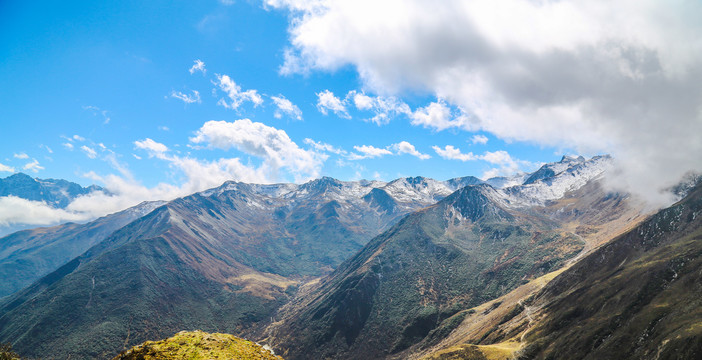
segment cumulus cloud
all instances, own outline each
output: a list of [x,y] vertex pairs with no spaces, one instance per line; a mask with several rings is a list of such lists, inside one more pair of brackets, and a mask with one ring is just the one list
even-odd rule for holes
[[333,112],[338,116],[344,118],[351,118],[346,108],[346,101],[339,98],[334,95],[334,93],[328,90],[325,90],[316,94],[318,98],[317,105],[318,110],[323,114],[327,116],[329,109]]
[[86,140],[85,139],[85,138],[81,136],[77,135],[73,135],[72,138],[67,139],[70,141],[76,140],[75,141],[81,142]]
[[451,145],[446,145],[443,149],[437,146],[431,146],[434,150],[439,156],[443,158],[452,160],[469,161],[478,159],[472,152],[466,153],[462,153],[460,149],[455,147]]
[[471,142],[474,144],[480,144],[484,145],[487,144],[488,140],[489,140],[488,137],[478,134],[471,137]]
[[268,179],[279,179],[281,169],[294,175],[295,181],[302,181],[318,177],[325,157],[313,151],[303,149],[290,139],[285,131],[246,119],[241,119],[233,122],[219,121],[207,121],[189,141],[198,144],[205,144],[210,147],[225,150],[234,148],[247,154],[261,158],[263,162],[259,170],[267,174]]
[[62,147],[63,146],[70,151],[72,151],[74,149],[74,145],[68,142],[66,143],[62,143]]
[[196,72],[202,72],[204,76],[206,73],[205,63],[199,59],[195,59],[197,60],[194,60],[194,64],[189,70],[190,74],[194,74]]
[[23,167],[24,170],[31,171],[35,173],[38,173],[39,171],[44,169],[44,167],[40,166],[39,162],[35,159],[32,159],[32,161],[28,163],[26,163]]
[[318,151],[329,153],[333,153],[339,155],[347,156],[348,152],[342,149],[336,147],[327,143],[315,141],[309,138],[306,138],[302,141],[306,144],[310,146],[314,149]]
[[147,139],[135,141],[134,144],[138,149],[143,149],[148,151],[151,157],[160,155],[168,151],[168,147],[166,145],[157,142],[149,138],[145,138]]
[[416,150],[415,146],[410,143],[406,141],[402,141],[398,143],[391,145],[391,148],[395,150],[397,154],[408,154],[416,157],[422,160],[425,160],[431,158],[431,156],[427,154],[423,154]]
[[224,98],[220,98],[217,104],[228,109],[238,109],[244,102],[248,101],[253,103],[255,107],[261,105],[263,101],[262,97],[258,94],[257,90],[250,90],[242,91],[241,87],[237,84],[227,75],[216,74],[217,80],[215,84],[220,90],[224,91],[230,100],[228,103]]
[[85,145],[83,145],[82,147],[81,145],[81,150],[85,153],[87,157],[91,159],[95,159],[97,156],[97,152],[92,148]]
[[394,154],[389,150],[384,148],[379,148],[369,145],[363,145],[359,146],[354,146],[355,150],[362,154],[350,154],[349,157],[350,160],[358,160],[370,158],[375,158],[380,157],[386,155],[390,155]]
[[15,153],[14,155],[13,153],[13,157],[17,159],[27,159],[30,157],[25,153]]
[[396,97],[369,96],[364,93],[355,91],[348,92],[347,98],[351,98],[355,106],[358,110],[371,111],[375,112],[375,116],[366,120],[381,125],[386,124],[393,118],[401,114],[407,115],[411,114],[410,107]]
[[186,94],[182,92],[178,91],[172,91],[170,95],[172,97],[180,100],[187,104],[197,103],[201,103],[201,100],[199,92],[195,90],[191,90],[192,94]]
[[289,100],[282,95],[276,96],[271,96],[271,98],[274,102],[277,108],[276,112],[274,113],[274,117],[281,118],[283,114],[285,114],[293,118],[298,120],[302,120],[302,112],[299,107],[294,104]]
[[482,178],[486,179],[497,176],[505,176],[512,175],[521,171],[525,168],[530,168],[535,165],[528,161],[513,158],[507,151],[501,150],[492,152],[487,151],[481,155],[476,155],[471,152],[463,153],[460,149],[447,144],[444,148],[433,146],[434,151],[441,157],[445,159],[463,161],[463,162],[481,160],[498,167],[489,169],[483,173]]
[[438,2],[395,0],[379,2],[368,0],[268,0],[266,6],[290,10],[290,44],[282,71],[334,70],[350,65],[356,68],[366,87],[380,93],[400,93],[408,89],[427,91],[462,110],[467,119],[448,116],[439,104],[421,113],[414,119],[415,124],[438,129],[452,127],[489,132],[503,139],[529,142],[587,153],[610,152],[617,159],[621,176],[614,181],[624,188],[654,198],[658,190],[675,182],[690,169],[702,170],[702,140],[702,116],[699,106],[702,88],[702,3],[678,0],[667,2],[653,0],[612,2],[604,0],[580,1],[479,0],[475,1],[450,0]]
[[0,172],[15,172],[15,169],[13,167],[0,163]]
[[470,120],[469,116],[462,112],[456,113],[441,99],[428,105],[417,109],[411,115],[411,124],[440,131],[452,128],[456,128],[471,131],[476,129],[476,125]]

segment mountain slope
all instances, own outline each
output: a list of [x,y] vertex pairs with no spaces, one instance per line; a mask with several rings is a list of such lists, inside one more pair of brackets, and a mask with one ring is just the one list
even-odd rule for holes
[[160,338],[185,328],[196,328],[240,334],[255,331],[257,324],[267,321],[276,309],[286,303],[300,281],[327,273],[362,246],[370,238],[419,204],[388,198],[383,199],[391,208],[377,206],[373,199],[364,197],[373,187],[357,182],[348,184],[327,177],[301,185],[260,185],[229,182],[220,187],[172,201],[118,230],[74,260],[0,303],[0,341],[11,341],[20,352],[32,356],[56,355],[61,357],[90,358],[113,356],[115,342],[130,345],[152,338]]
[[[511,358],[514,353],[524,346],[524,333],[534,324],[540,309],[533,303],[536,296],[553,278],[612,238],[628,231],[647,218],[643,204],[624,194],[606,192],[600,181],[595,180],[557,200],[550,202],[547,206],[530,208],[528,211],[558,222],[562,231],[574,234],[586,243],[583,251],[576,257],[570,260],[566,266],[522,285],[502,296],[456,314],[453,318],[458,324],[453,331],[445,334],[443,338],[425,339],[401,354],[396,358],[421,359],[427,356],[432,359],[447,359],[470,355],[475,358],[502,359]],[[451,319],[441,326],[446,328]]]
[[671,207],[660,212],[631,231],[601,248],[562,274],[546,287],[534,303],[543,309],[543,317],[525,337],[529,344],[523,351],[523,358],[548,359],[567,351],[572,359],[689,359],[702,357],[702,287],[702,210],[702,186],[698,186],[683,200]]
[[85,224],[69,223],[48,228],[39,228],[17,232],[0,239],[0,279],[4,279],[0,284],[0,298],[9,295],[30,284],[41,277],[53,271],[101,241],[118,229],[143,216],[164,202],[150,202],[141,204],[132,208],[100,218]]
[[562,265],[582,249],[583,243],[575,236],[555,231],[556,223],[499,206],[500,194],[488,185],[477,185],[462,189],[433,206],[408,216],[390,230],[372,240],[363,250],[341,266],[316,289],[298,299],[283,311],[282,320],[269,328],[269,341],[284,357],[292,359],[313,358],[382,358],[399,352],[428,336],[440,336],[433,331],[442,322],[458,312],[499,296],[530,279],[546,273]]

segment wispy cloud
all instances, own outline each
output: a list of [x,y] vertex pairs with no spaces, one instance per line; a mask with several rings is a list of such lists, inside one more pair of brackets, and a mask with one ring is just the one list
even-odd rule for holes
[[27,159],[30,157],[27,154],[22,152],[23,153],[17,153],[13,154],[13,157],[17,159]]
[[0,163],[0,172],[15,172],[15,169],[13,167]]
[[23,167],[24,170],[31,171],[34,173],[38,173],[39,171],[44,169],[36,159],[32,159],[32,161],[28,163],[26,163]]
[[93,148],[86,146],[88,145],[82,145],[80,149],[85,153],[87,157],[91,159],[95,159],[97,157],[97,153]]
[[271,98],[274,102],[277,108],[276,112],[274,113],[274,117],[281,118],[283,114],[285,114],[293,118],[298,120],[302,120],[302,112],[299,107],[294,104],[289,100],[282,95],[276,96],[271,96]]
[[196,72],[200,72],[204,74],[202,75],[206,74],[206,72],[205,63],[199,59],[195,59],[197,60],[194,60],[194,64],[189,70],[190,75],[195,73]]
[[410,115],[411,111],[409,106],[395,97],[368,96],[364,93],[355,91],[352,91],[347,94],[347,98],[352,99],[355,106],[358,110],[367,111],[372,111],[376,114],[374,116],[365,120],[381,125],[386,124],[393,118],[399,115]]
[[359,146],[354,146],[354,149],[361,154],[350,154],[349,157],[350,160],[357,160],[380,157],[386,155],[390,155],[394,154],[389,150],[384,148],[379,148],[369,145],[363,145]]
[[96,106],[89,105],[87,106],[83,106],[83,109],[86,110],[91,111],[95,116],[99,114],[100,115],[102,116],[103,120],[103,124],[107,124],[111,121],[111,117],[109,116],[109,112],[106,110],[100,109],[100,108]]
[[195,90],[191,90],[192,94],[186,94],[182,92],[178,91],[172,91],[170,95],[173,98],[179,99],[180,100],[187,104],[197,103],[201,103],[201,100],[199,92]]
[[338,116],[347,119],[351,117],[348,113],[346,106],[346,101],[339,98],[334,95],[334,93],[328,90],[324,90],[316,94],[318,99],[317,104],[317,108],[322,114],[327,115],[329,110],[333,112]]
[[248,101],[253,103],[255,107],[261,105],[263,101],[262,97],[258,94],[257,90],[250,90],[242,91],[241,87],[237,84],[227,75],[222,75],[216,74],[217,80],[214,84],[227,95],[230,100],[229,102],[222,97],[216,104],[229,109],[238,109],[243,103]]

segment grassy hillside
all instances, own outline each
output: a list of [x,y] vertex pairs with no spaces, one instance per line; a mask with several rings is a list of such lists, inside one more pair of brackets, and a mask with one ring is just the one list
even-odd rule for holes
[[182,331],[170,338],[159,341],[149,341],[122,352],[112,360],[178,360],[183,359],[196,360],[235,359],[258,360],[283,360],[255,343],[238,338],[229,334],[213,333],[207,333],[200,331]]

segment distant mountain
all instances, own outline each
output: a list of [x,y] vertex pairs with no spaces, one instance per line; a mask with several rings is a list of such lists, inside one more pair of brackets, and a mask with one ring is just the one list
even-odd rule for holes
[[81,195],[85,195],[95,191],[103,191],[101,187],[93,185],[88,187],[83,187],[78,184],[64,180],[58,179],[43,179],[33,178],[23,173],[17,173],[0,180],[0,196],[14,196],[33,201],[42,201],[55,208],[65,208],[72,200]]
[[[297,287],[309,279],[328,273],[363,246],[371,238],[396,222],[403,216],[451,193],[449,186],[435,180],[416,178],[387,183],[361,181],[345,183],[328,177],[300,185],[288,184],[260,185],[228,182],[219,187],[169,202],[114,232],[79,256],[31,285],[0,302],[0,341],[12,340],[17,350],[27,355],[41,357],[49,354],[60,357],[91,358],[114,356],[114,343],[136,344],[150,338],[161,338],[180,330],[190,328],[238,333],[255,331],[257,324],[267,322],[271,315],[295,293]],[[152,320],[156,318],[165,320],[156,324]],[[82,346],[87,340],[91,347]]]
[[129,209],[97,219],[86,224],[69,223],[47,228],[39,228],[20,231],[4,237],[0,239],[0,279],[4,279],[0,284],[0,298],[12,294],[58,268],[84,252],[89,248],[103,240],[115,231],[150,212],[165,202],[146,202]]
[[[44,202],[51,207],[64,209],[73,200],[79,196],[88,194],[94,191],[106,191],[100,187],[95,185],[87,187],[83,187],[78,184],[64,180],[58,179],[43,179],[33,178],[23,173],[17,173],[0,180],[0,197],[9,196],[13,196],[32,201]],[[6,235],[13,232],[34,227],[34,225],[26,224],[12,224],[5,226],[0,226],[0,236]]]
[[578,203],[600,204],[600,210],[571,212],[561,208],[554,213],[543,208],[547,204],[561,207],[556,199],[575,192],[600,176],[606,167],[606,158],[565,160],[550,173],[526,184],[503,189],[496,189],[486,184],[469,186],[457,191],[434,205],[409,215],[392,228],[374,239],[360,252],[340,266],[332,275],[307,290],[281,310],[279,317],[267,330],[267,342],[288,359],[335,358],[339,359],[404,357],[403,353],[416,343],[439,341],[461,322],[465,310],[496,298],[529,281],[557,269],[585,249],[586,243],[576,230],[583,226],[593,226],[622,217],[628,207],[624,198],[601,193],[596,201],[583,192],[568,202],[574,210],[580,208]]
[[[436,284],[439,290],[455,283],[442,280],[444,275],[451,277],[456,269],[487,274],[427,303],[429,323],[471,304],[498,295],[525,280],[558,266],[584,246],[577,236],[556,231],[557,221],[527,212],[536,204],[547,204],[601,175],[607,164],[600,158],[573,163],[551,177],[511,188],[494,188],[472,177],[441,181],[419,177],[399,179],[391,182],[365,181],[345,182],[326,177],[303,184],[278,184],[264,185],[233,182],[163,204],[113,232],[80,255],[19,292],[0,300],[0,341],[11,341],[20,353],[35,357],[105,358],[116,355],[115,343],[130,346],[148,339],[162,338],[181,330],[194,328],[255,336],[268,324],[275,312],[298,292],[303,293],[313,287],[308,281],[329,273],[360,250],[354,259],[369,255],[368,241],[394,225],[405,230],[401,239],[384,235],[388,245],[399,256],[395,265],[417,270],[403,278],[401,268],[392,267],[396,275],[387,280],[398,279],[430,281],[425,275],[442,268]],[[393,338],[390,350],[399,351],[432,329],[414,303],[408,307],[401,307],[399,337]],[[375,246],[381,259],[388,256],[378,237],[369,246]],[[429,281],[418,287],[428,296],[437,288]],[[440,267],[445,255],[456,261],[449,267]],[[482,296],[475,289],[482,286],[487,289]],[[547,191],[550,184],[557,184],[558,190]],[[405,215],[429,207],[401,221]],[[474,249],[476,240],[485,246]],[[477,184],[457,191],[464,184]],[[476,258],[476,263],[458,261]],[[472,295],[456,295],[463,290]],[[51,236],[40,242],[51,243]],[[422,260],[426,254],[432,263]],[[451,217],[439,210],[450,211]]]

